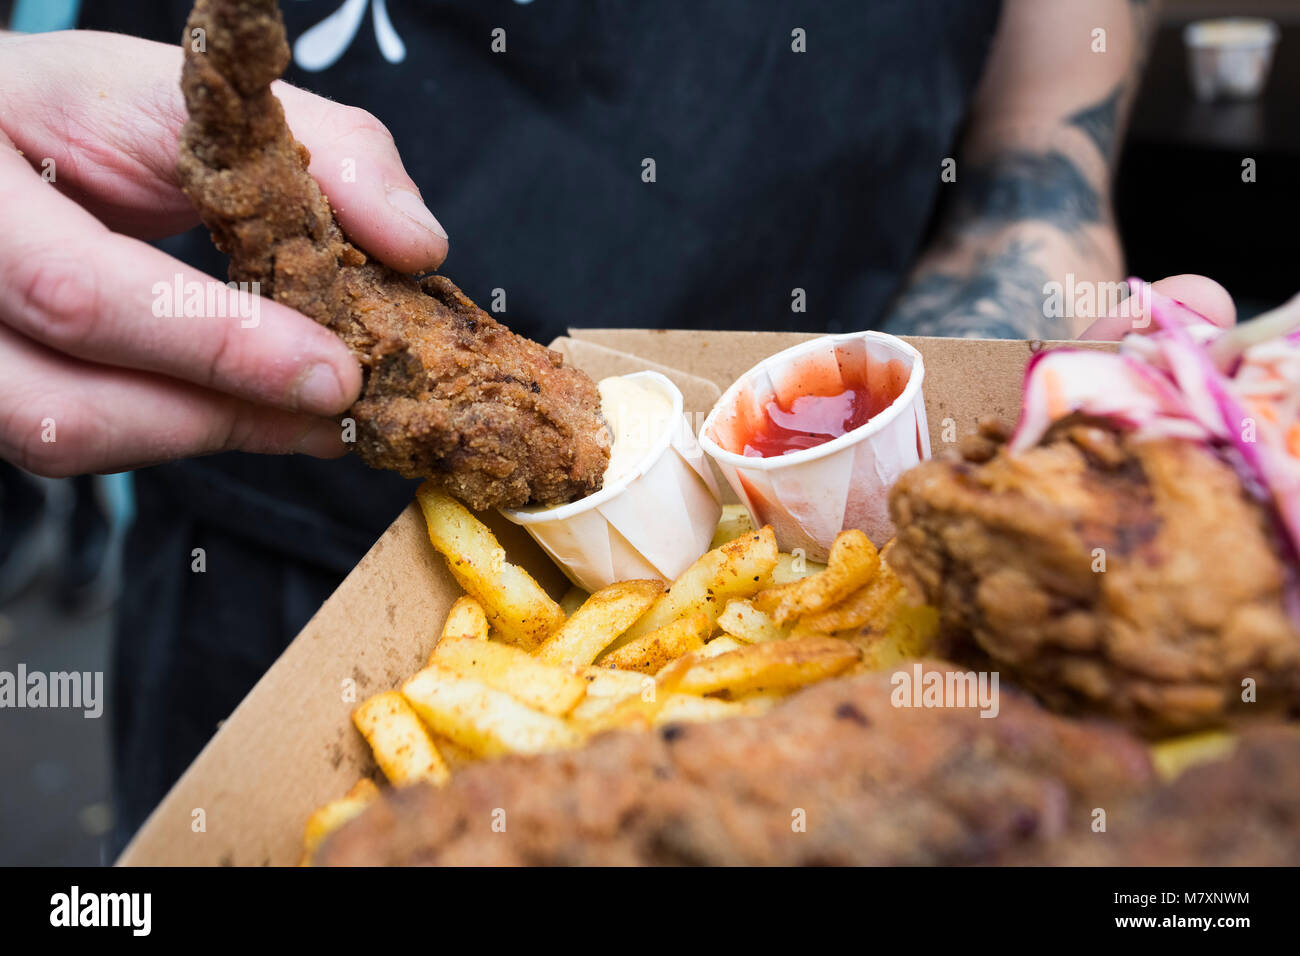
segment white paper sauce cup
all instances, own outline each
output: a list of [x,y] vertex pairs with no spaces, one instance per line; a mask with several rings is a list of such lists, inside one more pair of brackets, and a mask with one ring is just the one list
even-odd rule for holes
[[1187,51],[1189,75],[1194,92],[1199,100],[1208,101],[1219,99],[1253,99],[1261,93],[1268,75],[1280,31],[1274,22],[1262,19],[1229,17],[1220,19],[1196,21],[1184,27],[1184,40]]
[[590,496],[564,506],[501,510],[507,519],[523,527],[556,562],[572,582],[590,592],[622,580],[658,578],[670,582],[707,551],[721,514],[720,494],[707,460],[684,416],[682,394],[670,380],[656,372],[639,372],[624,377],[665,394],[672,402],[671,425],[653,443],[649,451],[635,469]]
[[[809,558],[824,560],[837,533],[848,528],[861,529],[880,547],[894,534],[888,511],[888,490],[902,473],[930,455],[929,434],[922,392],[924,369],[921,353],[903,341],[885,333],[869,331],[818,338],[778,353],[753,368],[727,390],[704,422],[699,441],[747,508],[756,526],[772,524],[781,550],[803,549]],[[904,373],[907,382],[889,405],[863,425],[820,445],[774,457],[750,457],[742,454],[750,426],[773,398],[779,401],[802,393],[813,380],[820,389],[865,381],[869,388],[885,379],[896,383]]]

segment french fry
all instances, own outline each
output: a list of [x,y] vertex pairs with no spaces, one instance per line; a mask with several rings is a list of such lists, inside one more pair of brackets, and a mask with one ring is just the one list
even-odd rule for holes
[[450,778],[450,771],[418,716],[400,693],[389,690],[369,698],[353,711],[352,720],[369,744],[379,766],[390,782],[398,786],[426,779],[440,786]]
[[630,642],[690,613],[703,612],[708,615],[711,623],[716,621],[722,601],[730,597],[743,597],[755,593],[776,565],[778,552],[774,533],[769,526],[743,536],[705,554],[687,569],[611,649]]
[[303,842],[306,862],[310,862],[311,857],[324,839],[358,815],[379,796],[379,789],[370,778],[360,778],[344,797],[329,802],[315,810],[308,819],[304,829]]
[[738,695],[759,690],[784,690],[798,687],[834,676],[854,664],[860,657],[858,649],[848,642],[832,638],[821,637],[754,644],[695,663],[677,686],[677,692],[701,695],[725,691]]
[[641,616],[663,592],[664,584],[657,580],[633,580],[613,584],[596,592],[534,652],[537,659],[547,664],[585,666],[591,664],[602,651]]
[[885,620],[906,594],[904,584],[887,565],[882,564],[878,573],[864,586],[855,591],[839,602],[819,612],[801,618],[800,625],[810,631],[826,633],[849,630],[862,627],[872,621]]
[[669,723],[708,722],[740,716],[746,716],[756,712],[756,708],[743,702],[725,700],[679,693],[670,695],[654,719],[654,726],[662,726]]
[[726,634],[722,634],[707,642],[703,648],[695,654],[698,659],[704,659],[746,647],[746,643]]
[[705,639],[712,631],[712,623],[704,612],[696,612],[673,622],[634,640],[607,654],[599,660],[599,665],[647,674],[655,674],[668,663],[686,653],[703,648]]
[[577,586],[573,586],[562,596],[559,602],[560,606],[566,617],[571,616],[590,596],[588,592]]
[[461,504],[428,482],[417,489],[417,499],[423,512],[432,544],[444,557],[453,576],[469,594],[480,603],[489,622],[511,641],[529,650],[537,646],[564,621],[563,611],[525,570],[508,562],[503,548],[489,529]]
[[566,715],[586,695],[586,683],[581,676],[566,669],[546,664],[516,646],[469,638],[442,638],[431,656],[430,663],[509,694],[526,705],[542,712],[558,716]]
[[442,735],[430,732],[431,737],[453,774],[467,765],[477,762],[481,759],[478,755]]
[[727,543],[755,530],[752,519],[744,505],[740,504],[728,504],[723,506],[721,517],[716,527],[714,536],[710,544],[710,549],[716,549]]
[[528,707],[505,692],[490,687],[480,681],[462,677],[437,665],[423,669],[405,682],[400,691],[419,716],[434,732],[447,737],[464,748],[482,757],[488,757],[514,753],[536,753],[576,746],[581,739],[564,720]]
[[439,643],[449,638],[470,638],[485,641],[489,639],[489,626],[482,605],[472,597],[465,595],[456,600],[450,608],[439,639]]
[[581,673],[587,685],[587,699],[598,698],[619,698],[641,692],[649,676],[640,673],[620,670],[608,667],[589,666]]
[[939,613],[936,608],[924,605],[914,606],[903,604],[894,609],[882,629],[871,628],[862,630],[850,639],[862,650],[862,665],[865,669],[880,670],[892,667],[906,660],[921,658],[927,655],[939,631]]
[[[764,713],[790,696],[791,690],[780,690],[772,691],[764,690],[730,697],[731,702],[743,704],[747,709],[749,713],[755,715]],[[716,699],[714,698],[701,698],[705,699]]]
[[790,584],[825,570],[825,564],[807,559],[804,555],[797,555],[783,552],[778,555],[778,561],[764,584],[765,588]]
[[1191,767],[1204,763],[1226,758],[1237,746],[1237,737],[1228,731],[1213,730],[1173,737],[1151,745],[1150,750],[1153,766],[1162,780],[1172,780]]
[[[595,726],[600,720],[603,715],[611,711],[625,698],[632,696],[640,691],[636,691],[626,694],[603,696],[589,696],[583,699],[567,717],[574,726],[581,727]],[[647,681],[654,679],[646,676]]]
[[694,653],[688,653],[668,664],[641,692],[620,699],[611,706],[602,708],[574,723],[584,735],[590,735],[607,730],[619,728],[633,728],[646,729],[653,726],[658,715],[667,700],[679,691],[680,684],[695,662]]
[[881,565],[879,553],[868,537],[860,530],[850,529],[839,534],[833,542],[826,570],[795,582],[761,591],[754,600],[755,607],[767,614],[778,624],[786,624],[799,617],[823,611],[868,583]]
[[708,588],[715,609],[712,618],[716,620],[717,613],[726,598],[752,596],[763,586],[763,581],[769,578],[779,559],[779,553],[774,532],[769,525],[727,543],[719,549],[722,558]]
[[785,639],[790,635],[790,629],[777,624],[766,614],[755,607],[749,600],[739,598],[728,601],[717,622],[719,628],[725,633],[745,643],[759,643]]

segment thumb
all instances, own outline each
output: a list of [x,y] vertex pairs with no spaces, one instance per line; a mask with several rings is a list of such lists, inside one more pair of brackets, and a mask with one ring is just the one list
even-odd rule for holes
[[346,235],[362,250],[401,272],[416,273],[431,271],[440,265],[448,253],[448,234],[422,200],[418,187],[406,172],[390,132],[375,116],[362,109],[345,106],[277,81],[273,91],[281,99],[291,131],[311,152],[310,173],[325,193]]
[[[1236,309],[1231,296],[1223,286],[1208,277],[1192,274],[1183,274],[1155,281],[1150,285],[1155,291],[1181,302],[1219,327],[1226,328],[1233,326],[1236,321]],[[1104,340],[1115,341],[1134,330],[1132,317],[1124,315],[1120,310],[1096,321],[1078,337],[1082,340]]]

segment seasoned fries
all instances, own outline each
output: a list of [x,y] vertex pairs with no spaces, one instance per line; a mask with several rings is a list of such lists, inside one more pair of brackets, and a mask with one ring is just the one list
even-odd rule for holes
[[553,634],[535,651],[537,659],[545,663],[584,666],[593,662],[600,653],[646,611],[665,589],[661,581],[653,580],[637,580],[617,583],[596,592]]
[[746,643],[761,643],[784,639],[789,636],[790,628],[779,625],[766,614],[758,609],[749,600],[738,598],[728,602],[717,622],[719,628],[726,634]]
[[489,635],[489,627],[486,615],[481,604],[473,598],[466,595],[458,599],[450,608],[441,633],[440,642],[450,638],[467,638],[487,641]]
[[688,653],[669,664],[651,681],[648,677],[647,682],[640,693],[621,698],[610,706],[601,708],[580,723],[580,730],[587,736],[603,731],[619,728],[648,728],[654,725],[661,711],[670,697],[679,691],[682,682],[695,662],[694,653]]
[[758,708],[745,702],[725,700],[714,697],[703,697],[679,693],[668,696],[654,721],[655,727],[671,723],[707,722],[756,713]]
[[401,694],[394,690],[372,696],[355,709],[351,719],[370,745],[380,768],[391,784],[402,785],[425,779],[441,786],[450,778],[450,772],[424,725]]
[[728,504],[723,506],[722,513],[709,548],[716,549],[733,540],[747,534],[751,533],[755,530],[752,519],[744,505],[738,504]]
[[599,663],[604,666],[653,675],[673,660],[688,652],[701,649],[712,628],[712,623],[704,612],[697,612],[666,625],[626,644],[604,656]]
[[[427,666],[396,690],[375,696],[358,707],[353,717],[390,782],[441,781],[467,763],[512,753],[531,753],[574,747],[598,733],[740,717],[764,712],[797,688],[855,669],[888,667],[926,653],[939,627],[934,608],[909,606],[903,585],[862,532],[846,531],[835,540],[826,566],[778,551],[771,527],[754,530],[745,509],[727,505],[715,537],[716,545],[667,588],[658,580],[622,581],[589,595],[572,587],[557,605],[523,569],[510,564],[489,528],[458,504],[427,485],[418,492],[432,541],[468,594],[453,603]],[[350,794],[319,809],[303,834],[307,860],[324,837],[363,810],[377,791],[364,779]]]
[[743,536],[705,554],[683,573],[626,634],[619,644],[625,643],[645,635],[687,614],[702,612],[708,615],[711,622],[716,621],[720,608],[718,602],[727,597],[743,597],[755,593],[776,565],[778,553],[774,533],[769,526]]
[[879,620],[903,597],[905,590],[901,580],[887,565],[882,565],[879,573],[867,584],[842,600],[822,611],[805,616],[800,623],[808,630],[826,633],[858,628],[873,620]]
[[480,603],[489,622],[510,640],[531,651],[563,622],[563,611],[525,570],[508,562],[504,550],[489,528],[458,502],[427,482],[417,489],[417,499],[425,517],[431,543],[446,559],[450,572],[466,591]]
[[1188,769],[1199,764],[1224,758],[1236,748],[1237,736],[1227,731],[1212,730],[1179,736],[1151,745],[1150,749],[1153,765],[1162,780],[1172,780]]
[[683,678],[677,688],[678,692],[704,695],[724,691],[737,695],[759,690],[790,689],[818,681],[838,674],[857,662],[860,656],[859,650],[847,641],[824,637],[781,641],[751,645],[697,662]]
[[764,586],[778,586],[792,583],[825,570],[827,565],[806,558],[806,556],[782,552],[778,556],[778,560],[770,575],[770,579]]
[[641,692],[649,678],[643,674],[606,667],[591,666],[583,670],[583,678],[587,685],[587,699],[597,698],[622,697]]
[[304,829],[303,841],[304,849],[304,862],[310,862],[311,857],[324,839],[359,814],[379,796],[379,789],[370,778],[360,778],[344,797],[332,801],[318,808],[308,819]]
[[709,641],[696,655],[697,659],[703,659],[715,656],[745,647],[747,643],[737,640],[725,633]]
[[403,685],[401,693],[430,728],[483,758],[511,753],[533,753],[575,746],[582,739],[564,720],[528,707],[508,694],[435,665],[420,671]]
[[586,683],[582,677],[568,670],[546,664],[517,647],[492,641],[452,637],[441,640],[430,657],[430,664],[442,667],[461,676],[478,680],[490,687],[507,693],[526,705],[555,716],[564,716],[586,695]]
[[786,624],[799,617],[820,612],[840,601],[871,580],[881,566],[879,553],[868,537],[861,531],[851,530],[839,534],[832,545],[826,570],[790,584],[774,587],[761,592],[755,597],[754,606],[768,615],[778,624]]
[[566,618],[572,615],[589,598],[590,594],[581,588],[574,586],[567,591],[560,600],[559,604]]

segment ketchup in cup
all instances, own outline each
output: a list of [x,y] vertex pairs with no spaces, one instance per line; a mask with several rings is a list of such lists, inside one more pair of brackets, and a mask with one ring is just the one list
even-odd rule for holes
[[802,550],[811,560],[825,560],[837,534],[848,527],[864,531],[879,548],[895,534],[888,507],[889,490],[899,475],[929,455],[929,433],[922,390],[925,369],[921,353],[909,343],[885,333],[865,330],[809,339],[764,359],[735,381],[714,406],[699,432],[699,441],[757,525],[771,525],[782,551]]
[[886,362],[873,361],[839,364],[838,374],[829,374],[824,366],[812,365],[797,368],[785,386],[785,394],[769,398],[757,414],[752,411],[745,415],[741,431],[743,438],[741,453],[746,457],[776,457],[812,448],[842,436],[863,425],[890,406],[906,387],[909,371],[899,359],[892,359]]

